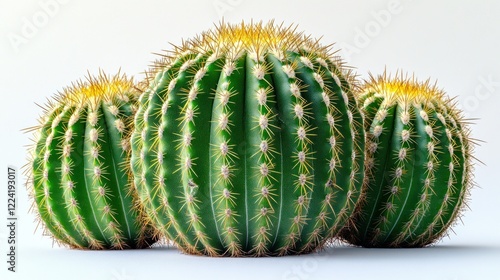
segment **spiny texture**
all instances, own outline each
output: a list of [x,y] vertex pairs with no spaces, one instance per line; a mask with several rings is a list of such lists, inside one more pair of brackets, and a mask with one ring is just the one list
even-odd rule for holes
[[289,27],[242,23],[238,25],[221,24],[216,30],[206,32],[184,44],[155,64],[149,86],[140,99],[140,106],[135,119],[135,131],[132,136],[132,167],[138,192],[152,223],[186,253],[216,256],[269,256],[305,253],[321,248],[326,239],[342,228],[353,210],[359,196],[364,173],[364,133],[361,116],[352,93],[353,76],[325,47]]
[[141,248],[149,246],[152,242],[152,229],[145,224],[143,214],[137,207],[137,195],[133,190],[128,161],[130,147],[129,136],[133,122],[133,115],[136,110],[138,93],[133,87],[133,81],[120,74],[109,77],[101,73],[97,78],[88,77],[86,81],[80,81],[67,88],[48,104],[38,126],[31,129],[35,131],[36,137],[27,170],[33,198],[38,210],[38,217],[44,226],[46,234],[51,235],[56,242],[68,245],[72,248],[89,249],[108,249]]
[[368,81],[359,97],[365,114],[365,128],[367,132],[366,187],[363,192],[364,200],[358,207],[351,220],[351,227],[342,232],[342,238],[354,244],[369,247],[421,247],[432,243],[440,239],[459,216],[464,206],[464,202],[472,185],[472,152],[473,144],[469,136],[469,128],[454,104],[444,92],[428,82],[420,82],[400,74],[393,78],[385,74]]

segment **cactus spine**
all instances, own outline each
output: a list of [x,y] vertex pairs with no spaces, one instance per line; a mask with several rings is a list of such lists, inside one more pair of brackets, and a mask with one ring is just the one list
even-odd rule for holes
[[28,168],[29,178],[28,185],[32,185],[32,195],[38,211],[38,217],[46,229],[45,233],[52,236],[56,242],[80,249],[105,249],[142,248],[152,244],[152,230],[143,222],[144,218],[140,209],[136,207],[138,195],[133,191],[128,164],[130,126],[133,122],[133,114],[136,110],[138,93],[133,88],[133,81],[120,74],[111,77],[101,73],[97,78],[90,77],[85,81],[80,81],[67,89],[47,105],[39,126],[33,128],[36,138]]
[[472,183],[472,142],[469,136],[469,128],[452,101],[440,89],[428,82],[419,82],[400,73],[394,79],[385,74],[368,81],[359,97],[365,116],[365,130],[367,131],[366,186],[364,190],[364,200],[358,207],[351,220],[351,229],[343,230],[342,237],[353,244],[369,247],[421,247],[432,243],[441,238],[460,214]]
[[308,253],[320,248],[326,240],[342,228],[353,210],[359,196],[364,174],[364,134],[362,118],[353,95],[353,76],[329,50],[310,38],[294,31],[293,27],[243,23],[239,25],[220,24],[215,31],[208,31],[178,47],[155,64],[147,88],[141,97],[132,138],[132,167],[139,195],[153,224],[170,239],[175,241],[184,252],[214,256],[258,256]]

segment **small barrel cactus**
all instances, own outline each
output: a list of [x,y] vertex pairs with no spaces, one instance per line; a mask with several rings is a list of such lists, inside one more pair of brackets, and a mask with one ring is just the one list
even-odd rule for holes
[[137,195],[134,191],[128,166],[130,145],[129,136],[133,122],[133,115],[137,108],[138,91],[134,90],[132,80],[123,75],[118,74],[112,77],[101,74],[96,78],[90,77],[85,81],[81,81],[66,89],[47,106],[38,126],[34,128],[36,139],[27,169],[30,174],[28,183],[32,186],[32,194],[39,218],[48,234],[52,236],[56,242],[75,248],[84,249],[108,249],[141,248],[149,246],[153,241],[153,230],[144,221],[143,212],[138,208]]
[[214,31],[208,31],[178,47],[155,64],[140,102],[131,141],[132,149],[131,164],[140,198],[153,224],[186,253],[214,256],[272,256],[312,252],[321,247],[326,240],[341,229],[354,209],[359,196],[364,174],[364,133],[361,116],[352,92],[355,83],[351,72],[345,69],[341,61],[315,40],[294,31],[293,27],[276,26],[271,23],[229,25],[223,23]]
[[351,227],[344,230],[340,236],[352,244],[368,247],[420,247],[433,243],[442,237],[460,214],[472,184],[472,142],[469,136],[469,129],[460,112],[444,92],[428,82],[420,82],[399,73],[394,79],[385,74],[367,82],[360,94],[359,100],[365,115],[365,130],[367,135],[366,176],[366,186],[363,192],[363,198],[350,222]]

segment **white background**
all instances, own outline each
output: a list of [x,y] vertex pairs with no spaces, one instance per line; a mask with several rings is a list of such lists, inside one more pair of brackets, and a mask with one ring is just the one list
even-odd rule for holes
[[[116,280],[163,279],[352,279],[434,279],[451,280],[474,279],[500,279],[500,221],[498,176],[500,168],[499,118],[500,86],[500,2],[495,0],[483,1],[416,1],[406,0],[348,1],[258,1],[254,0],[164,1],[41,0],[0,0],[0,120],[0,221],[0,279],[97,279]],[[476,156],[486,164],[477,166],[475,174],[478,187],[473,190],[470,208],[452,234],[432,248],[405,250],[383,250],[343,247],[331,248],[320,254],[296,257],[253,259],[215,259],[182,255],[173,248],[160,248],[140,251],[100,252],[74,251],[52,245],[51,240],[35,230],[34,215],[28,212],[29,204],[26,192],[20,184],[18,191],[18,273],[7,272],[6,255],[7,248],[6,207],[6,167],[11,164],[19,168],[24,164],[29,136],[19,130],[33,125],[41,110],[35,103],[43,104],[54,93],[90,72],[97,73],[99,68],[113,74],[119,69],[141,80],[141,74],[156,57],[153,53],[170,48],[169,42],[176,44],[216,24],[223,16],[226,22],[275,19],[286,24],[299,24],[299,29],[316,37],[323,36],[323,44],[335,43],[350,66],[355,66],[360,76],[365,79],[369,71],[376,75],[386,68],[390,73],[400,69],[413,73],[421,79],[432,78],[452,96],[456,96],[467,117],[474,118],[473,137],[485,141],[476,151]],[[19,171],[19,184],[24,180]],[[53,3],[49,10],[44,3]]]

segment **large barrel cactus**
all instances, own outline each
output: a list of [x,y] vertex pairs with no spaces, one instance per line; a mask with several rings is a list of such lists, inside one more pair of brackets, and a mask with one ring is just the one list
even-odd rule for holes
[[276,26],[272,24],[242,24],[236,25],[221,24],[215,31],[209,31],[187,41],[156,63],[148,81],[149,85],[141,97],[131,142],[132,152],[131,164],[140,198],[153,224],[186,253],[216,256],[262,256],[307,253],[320,248],[326,240],[342,228],[353,210],[359,196],[364,174],[364,133],[361,116],[352,93],[354,84],[352,74],[344,68],[341,62],[315,40],[294,31],[293,27]]
[[38,126],[33,128],[36,132],[36,139],[28,168],[32,193],[39,218],[48,234],[54,237],[56,241],[74,248],[89,249],[102,249],[143,248],[151,244],[153,231],[144,221],[143,213],[137,205],[137,195],[134,191],[128,165],[128,159],[130,147],[129,135],[137,105],[138,92],[134,90],[132,80],[122,75],[110,77],[100,73],[99,77],[90,77],[67,88],[56,98],[48,104]]
[[366,176],[367,186],[363,193],[364,199],[351,219],[351,227],[342,232],[342,238],[354,244],[369,247],[421,247],[439,240],[460,214],[472,183],[472,144],[469,134],[469,129],[460,112],[444,92],[428,82],[419,82],[400,73],[393,78],[385,74],[367,82],[358,99],[365,114],[365,129],[367,133],[367,141]]

